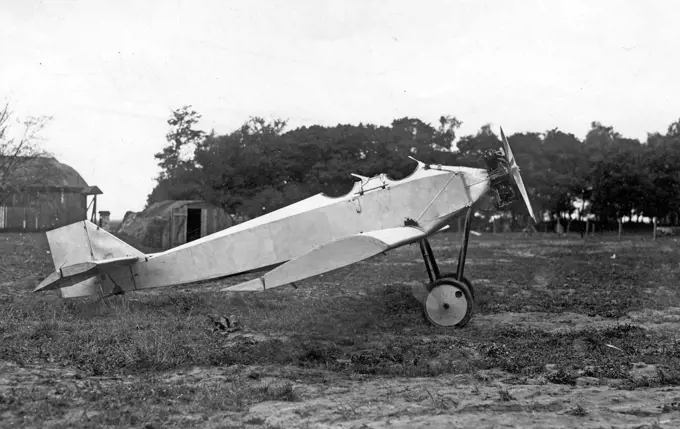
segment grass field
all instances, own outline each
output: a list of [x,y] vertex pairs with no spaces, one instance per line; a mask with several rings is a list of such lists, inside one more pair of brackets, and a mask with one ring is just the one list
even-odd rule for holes
[[[680,283],[679,245],[673,239],[581,240],[550,236],[488,235],[472,238],[465,272],[477,289],[475,316],[465,329],[439,329],[427,324],[411,291],[427,278],[418,247],[414,245],[298,284],[300,288],[285,287],[262,293],[222,293],[218,289],[243,278],[186,287],[137,293],[96,302],[63,300],[55,293],[31,294],[32,288],[53,269],[44,234],[0,234],[0,427],[94,428],[107,427],[357,427],[521,427],[580,427],[663,428],[680,427]],[[443,272],[453,270],[459,236],[442,233],[432,243]],[[210,316],[236,316],[243,329],[233,333],[214,332]]]

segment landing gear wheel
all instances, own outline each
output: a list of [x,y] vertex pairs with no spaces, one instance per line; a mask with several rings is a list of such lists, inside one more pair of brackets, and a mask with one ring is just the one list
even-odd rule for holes
[[469,288],[464,283],[451,278],[441,278],[430,284],[429,291],[424,303],[423,308],[426,319],[434,325],[444,327],[455,327],[462,328],[470,321],[473,311],[473,299]]
[[[475,300],[476,295],[475,290],[473,286],[469,280],[464,276],[463,275],[462,281],[468,288],[470,291],[473,301]],[[455,273],[445,273],[440,275],[440,278],[447,278],[457,280],[457,274]]]

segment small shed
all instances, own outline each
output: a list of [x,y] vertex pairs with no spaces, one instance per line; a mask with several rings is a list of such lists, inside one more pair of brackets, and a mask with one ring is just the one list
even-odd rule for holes
[[155,203],[139,213],[127,212],[117,232],[121,236],[131,238],[136,242],[147,248],[159,250],[166,250],[227,228],[242,220],[233,217],[220,207],[200,200],[181,200],[179,201],[164,201]]

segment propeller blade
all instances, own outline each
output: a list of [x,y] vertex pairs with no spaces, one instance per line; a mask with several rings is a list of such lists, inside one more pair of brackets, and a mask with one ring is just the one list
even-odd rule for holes
[[515,164],[511,169],[513,178],[520,192],[530,215],[534,221],[534,223],[538,223],[532,208],[532,206],[519,171],[519,169]]
[[500,127],[500,130],[505,153],[507,161],[511,165],[509,166],[516,165],[516,164],[514,156],[510,148],[509,143],[503,131],[502,127]]
[[510,147],[510,146],[501,126],[500,130],[505,153],[510,169],[511,176],[520,192],[530,215],[534,222],[538,223],[532,208],[527,192],[520,174],[520,171]]

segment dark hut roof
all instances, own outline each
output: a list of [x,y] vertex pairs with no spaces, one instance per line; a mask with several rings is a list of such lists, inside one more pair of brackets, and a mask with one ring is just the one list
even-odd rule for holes
[[139,214],[145,217],[165,216],[170,214],[174,208],[179,208],[191,204],[205,204],[205,202],[200,200],[167,200],[158,202],[152,204]]
[[[89,187],[87,183],[77,171],[71,167],[58,161],[54,158],[48,157],[38,157],[34,158],[24,158],[19,161],[19,165],[11,172],[12,181],[21,186],[34,187],[59,187],[75,189],[81,189]],[[4,159],[0,159],[0,164],[7,161]]]

